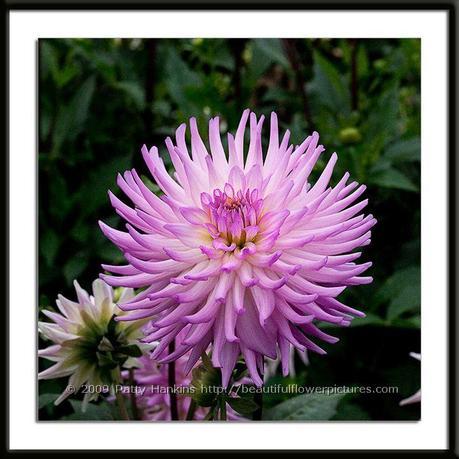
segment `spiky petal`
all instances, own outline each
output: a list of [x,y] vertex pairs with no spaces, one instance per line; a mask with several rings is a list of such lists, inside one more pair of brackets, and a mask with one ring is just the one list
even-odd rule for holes
[[[100,275],[111,285],[146,289],[135,298],[119,306],[129,312],[125,319],[152,317],[153,326],[145,341],[160,340],[154,355],[157,359],[180,331],[187,337],[171,355],[160,358],[162,362],[173,361],[191,350],[191,367],[201,351],[212,345],[212,364],[222,369],[223,384],[227,383],[237,358],[242,353],[254,383],[262,385],[263,357],[275,358],[279,352],[285,374],[289,374],[289,347],[321,353],[326,352],[309,338],[315,337],[333,344],[337,339],[321,331],[315,322],[322,321],[346,327],[353,317],[365,315],[336,299],[347,286],[371,283],[372,277],[360,276],[372,263],[355,264],[361,253],[352,251],[370,243],[371,227],[377,222],[372,216],[360,214],[368,201],[359,199],[366,187],[350,180],[347,172],[334,187],[329,184],[338,155],[333,153],[317,181],[310,184],[310,174],[324,149],[316,131],[297,146],[290,145],[288,132],[279,140],[277,115],[272,112],[269,145],[265,153],[262,149],[262,126],[265,119],[245,110],[235,135],[228,134],[228,155],[222,146],[218,117],[209,121],[209,149],[205,145],[198,132],[195,118],[191,120],[191,155],[185,140],[186,125],[177,128],[175,143],[168,137],[166,144],[175,172],[170,176],[156,147],[142,147],[143,158],[163,195],[159,197],[152,193],[133,169],[118,176],[118,184],[132,203],[130,207],[110,193],[111,202],[119,215],[127,222],[125,231],[119,231],[101,223],[103,233],[124,252],[128,264],[120,267],[102,266],[114,275]],[[250,133],[248,151],[244,151],[244,134],[248,120]]]

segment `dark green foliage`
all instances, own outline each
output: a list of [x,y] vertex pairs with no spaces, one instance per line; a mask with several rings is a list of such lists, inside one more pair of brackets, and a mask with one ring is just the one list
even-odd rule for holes
[[[59,293],[73,297],[71,282],[75,277],[87,288],[100,271],[100,263],[121,263],[123,255],[99,232],[98,219],[121,229],[121,223],[109,204],[107,189],[121,196],[115,182],[117,173],[134,166],[142,176],[150,176],[139,155],[142,144],[157,145],[164,154],[164,137],[172,135],[178,125],[194,115],[205,138],[209,116],[220,115],[224,129],[235,130],[242,110],[247,107],[266,116],[275,109],[283,127],[291,130],[293,142],[298,143],[315,128],[327,150],[321,162],[322,166],[334,150],[340,156],[334,176],[335,183],[347,170],[353,179],[368,185],[369,210],[378,220],[371,246],[364,248],[364,260],[372,260],[373,285],[351,288],[342,295],[343,301],[368,313],[367,319],[358,319],[347,329],[326,328],[342,340],[337,345],[324,345],[328,356],[310,356],[310,367],[297,362],[297,376],[287,383],[312,385],[399,385],[399,394],[355,395],[328,400],[327,416],[336,419],[418,419],[421,411],[419,405],[399,407],[398,401],[416,391],[420,383],[420,365],[407,354],[420,348],[420,39],[393,40],[285,40],[273,39],[221,40],[58,39],[40,41],[39,148],[39,229],[40,305],[50,307]],[[44,397],[40,417],[76,419],[69,401],[56,409]],[[320,401],[301,396],[298,418],[304,420]],[[47,381],[40,385],[41,394],[62,392],[65,381]],[[263,395],[267,411],[295,395]],[[107,412],[97,415],[98,419],[111,417]],[[171,166],[168,156],[163,154],[167,168]],[[238,408],[249,412],[251,408],[244,405]],[[155,193],[159,189],[149,182]]]

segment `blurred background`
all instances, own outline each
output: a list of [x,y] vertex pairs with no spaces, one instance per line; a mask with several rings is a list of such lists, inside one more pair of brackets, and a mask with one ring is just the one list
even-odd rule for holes
[[[308,367],[298,360],[295,378],[272,377],[267,383],[319,385],[399,386],[399,394],[349,395],[340,400],[332,420],[414,420],[420,418],[420,404],[399,407],[399,402],[420,388],[420,364],[408,354],[420,350],[420,39],[377,40],[369,39],[241,39],[233,40],[196,38],[175,40],[137,39],[48,39],[39,41],[39,305],[52,310],[58,293],[74,298],[72,282],[76,277],[87,290],[100,271],[100,263],[122,263],[123,256],[101,233],[97,223],[99,219],[121,229],[121,222],[109,205],[107,189],[119,194],[115,183],[116,173],[135,166],[142,175],[149,176],[140,154],[141,144],[156,145],[164,152],[164,137],[173,135],[177,126],[195,115],[206,139],[208,118],[219,114],[223,131],[235,130],[244,107],[269,117],[271,110],[277,111],[283,129],[290,129],[293,143],[298,143],[316,129],[326,150],[315,172],[319,172],[333,150],[340,156],[334,175],[335,183],[348,170],[352,179],[368,185],[369,211],[378,219],[371,246],[364,248],[364,260],[373,260],[373,284],[349,289],[339,298],[367,313],[366,319],[355,319],[350,328],[329,330],[341,340],[337,345],[326,345],[327,356],[311,355]],[[47,395],[60,392],[66,385],[64,381],[40,381],[40,419],[64,419],[71,411],[68,401],[57,408],[46,402]],[[267,408],[293,395],[282,394],[264,398]],[[159,191],[151,181],[152,190]]]

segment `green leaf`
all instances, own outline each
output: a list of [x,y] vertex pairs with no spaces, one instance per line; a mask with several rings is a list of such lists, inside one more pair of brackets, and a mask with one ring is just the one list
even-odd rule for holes
[[190,104],[187,96],[186,89],[191,87],[194,90],[202,85],[202,79],[200,75],[190,69],[187,63],[183,60],[178,52],[174,48],[170,47],[167,54],[165,62],[165,71],[168,76],[165,81],[171,97],[180,106],[180,110],[193,111],[195,108],[194,104]]
[[333,420],[352,421],[367,420],[371,420],[371,417],[368,412],[355,403],[350,402],[344,399],[338,406],[337,414],[333,418]]
[[107,403],[103,402],[99,404],[89,403],[88,404],[84,413],[82,410],[83,402],[78,400],[69,400],[75,412],[72,414],[64,417],[61,419],[70,421],[81,420],[111,421],[115,420],[114,419],[110,405]]
[[68,260],[68,262],[64,265],[63,272],[67,282],[70,286],[74,279],[78,278],[80,274],[84,271],[88,264],[88,257],[84,254],[77,254]]
[[311,84],[313,90],[323,105],[327,106],[331,110],[340,115],[346,116],[350,114],[350,97],[348,89],[343,77],[329,60],[325,59],[319,52],[314,51],[314,78]]
[[361,78],[367,76],[369,69],[369,64],[366,49],[361,42],[358,46],[357,55],[357,73],[360,79]]
[[375,185],[386,188],[406,190],[407,191],[417,192],[418,188],[408,177],[398,170],[393,168],[389,167],[370,176],[370,182]]
[[267,39],[266,38],[262,39],[255,39],[253,45],[253,52],[262,54],[266,57],[269,62],[273,63],[277,63],[287,68],[289,67],[289,63],[285,55],[282,45],[281,40],[277,38],[271,38]]
[[395,163],[397,162],[401,162],[420,161],[420,154],[421,146],[419,137],[415,137],[408,139],[404,140],[400,140],[394,143],[387,147],[384,153],[384,158],[385,158]]
[[388,307],[387,316],[390,321],[400,316],[404,313],[410,311],[417,310],[420,306],[421,298],[420,293],[420,285],[418,284],[405,285],[398,294],[393,298]]
[[46,394],[42,394],[39,396],[38,405],[39,409],[41,409],[50,404],[54,403],[54,401],[58,398],[60,394],[52,393],[44,393]]
[[420,270],[419,266],[412,266],[398,271],[389,277],[383,285],[377,292],[375,296],[375,300],[380,303],[385,302],[389,302],[387,313],[388,320],[393,321],[406,312],[419,310],[421,298],[420,297]]
[[40,72],[42,78],[46,78],[50,72],[53,80],[56,80],[59,69],[58,68],[58,59],[57,55],[56,50],[51,44],[48,40],[39,40],[40,64]]
[[238,413],[242,415],[247,417],[251,415],[255,411],[258,409],[258,405],[251,398],[241,397],[233,398],[235,397],[229,397],[225,399],[229,405]]
[[60,243],[60,239],[57,235],[52,229],[48,228],[43,234],[40,240],[40,251],[46,262],[48,266],[52,266],[58,251]]
[[[98,209],[102,206],[108,204],[107,190],[114,186],[116,179],[116,175],[119,171],[121,173],[129,168],[131,157],[127,154],[121,157],[116,157],[109,161],[104,162],[89,172],[78,193],[78,201],[85,204],[81,211],[81,215],[86,216],[93,214]],[[98,231],[96,223],[92,227],[92,231]]]
[[399,115],[399,87],[395,84],[391,84],[391,86],[383,92],[376,100],[371,102],[372,104],[368,116],[363,124],[364,137],[367,141],[366,148],[368,160],[372,164],[377,161],[384,147],[393,139],[394,135],[398,131]]
[[336,409],[339,401],[343,398],[345,394],[329,394],[311,393],[297,396],[281,403],[270,409],[265,411],[263,418],[265,420],[275,420],[279,421],[284,420],[330,420],[336,413]]
[[142,356],[142,352],[138,346],[134,344],[133,345],[125,346],[121,347],[117,349],[118,352],[131,357],[138,357]]
[[53,147],[51,155],[54,157],[58,157],[62,144],[66,141],[71,141],[75,139],[81,131],[87,118],[89,110],[90,104],[92,100],[95,88],[95,76],[91,76],[84,82],[76,92],[68,105],[63,105],[59,108],[56,119],[53,134]]
[[115,83],[115,88],[125,93],[128,97],[135,105],[138,110],[143,110],[145,106],[145,94],[143,89],[138,82],[134,81],[123,81]]

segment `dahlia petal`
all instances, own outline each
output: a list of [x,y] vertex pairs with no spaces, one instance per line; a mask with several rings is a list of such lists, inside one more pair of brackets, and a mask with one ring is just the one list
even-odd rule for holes
[[299,290],[308,294],[315,294],[330,297],[336,297],[345,290],[345,286],[334,287],[324,286],[310,282],[299,274],[298,275],[290,277],[287,282],[287,286],[295,289]]
[[251,265],[245,262],[243,263],[242,263],[238,271],[238,275],[241,282],[244,287],[251,287],[255,285],[259,282],[258,279],[253,276],[252,269]]
[[245,175],[242,170],[239,166],[233,166],[230,171],[229,173],[229,177],[228,181],[232,184],[235,189],[245,190],[247,187]]
[[294,311],[292,307],[285,301],[281,301],[279,309],[280,312],[286,319],[295,324],[307,324],[311,322],[316,317],[313,315],[301,315]]
[[46,322],[38,322],[38,328],[41,333],[47,338],[54,342],[59,344],[70,340],[77,339],[78,336],[72,333],[68,332],[61,328],[58,324],[54,324]]
[[62,359],[59,355],[59,351],[62,349],[61,345],[56,344],[48,347],[44,349],[39,349],[37,353],[39,357],[45,358],[51,361],[58,362]]
[[129,234],[112,228],[107,225],[101,221],[98,221],[99,225],[102,231],[106,237],[123,250],[127,251],[128,250],[132,253],[147,253],[146,249],[136,242],[132,238]]
[[220,302],[224,302],[228,291],[230,288],[232,282],[234,278],[233,274],[223,273],[217,282],[214,292],[215,297],[216,301]]
[[198,245],[198,241],[205,242],[207,236],[204,229],[198,229],[193,227],[192,231],[188,225],[178,224],[165,224],[164,228],[179,239],[184,245],[195,249]]
[[245,172],[249,171],[253,166],[261,163],[261,148],[259,148],[258,140],[261,136],[261,127],[264,121],[264,117],[263,115],[260,117],[259,124],[257,122],[256,115],[252,112],[250,115],[250,139],[246,162],[245,165]]
[[243,162],[244,154],[244,137],[247,121],[250,114],[250,109],[244,110],[240,121],[238,126],[234,140],[235,150],[235,157],[233,158],[230,157],[230,164],[233,166],[237,166],[242,169],[244,166]]
[[252,264],[256,266],[266,268],[271,266],[281,257],[282,253],[282,251],[277,251],[273,253],[265,255],[266,254],[257,254],[253,255],[250,260]]
[[245,346],[241,344],[241,351],[244,357],[250,376],[256,386],[260,387],[263,385],[263,381],[260,376],[256,363],[256,357],[255,353]]
[[346,242],[338,243],[335,244],[324,241],[319,244],[312,243],[308,245],[308,249],[313,253],[325,255],[325,254],[334,255],[353,250],[358,247],[364,245],[371,237],[371,232],[364,233],[364,235],[357,239]]
[[139,218],[135,210],[131,209],[130,207],[125,204],[119,199],[109,190],[108,193],[111,204],[115,208],[117,213],[125,220],[130,223],[138,227],[143,230],[148,230],[149,228],[142,219]]
[[211,259],[205,266],[204,262],[200,270],[195,273],[189,273],[184,276],[186,279],[195,280],[206,280],[210,277],[212,277],[218,274],[220,270],[221,266],[220,260]]
[[[151,309],[139,309],[135,311],[137,312],[131,312],[128,314],[120,316],[116,316],[115,320],[118,321],[122,322],[127,321],[131,321],[144,319],[150,317],[155,313],[150,310]],[[150,342],[145,340],[145,339],[146,338],[142,338],[141,342]]]
[[214,332],[211,361],[213,366],[217,368],[221,368],[223,366],[220,362],[220,355],[222,351],[223,347],[225,343],[224,318],[224,313],[220,312],[218,315],[213,328]]
[[239,280],[237,277],[234,280],[234,284],[232,292],[233,294],[232,300],[233,300],[234,309],[235,309],[237,314],[240,315],[244,313],[245,311],[244,305],[245,287]]
[[227,299],[225,303],[224,320],[224,328],[226,340],[231,343],[235,342],[239,342],[239,338],[235,334],[235,328],[238,315],[233,303],[233,299],[232,295],[228,295]]
[[300,350],[305,350],[306,348],[301,342],[296,339],[288,322],[283,315],[276,311],[273,312],[273,318],[278,328],[278,332],[286,339],[295,347]]
[[195,284],[191,284],[191,288],[187,289],[187,287],[182,287],[182,291],[178,293],[173,296],[178,303],[193,302],[201,299],[204,300],[206,296],[212,291],[215,285],[215,280],[210,280],[206,282],[200,282]]
[[220,360],[222,371],[222,386],[227,387],[229,383],[230,378],[240,352],[239,347],[235,344],[231,342],[226,342],[221,351]]
[[62,316],[62,315],[55,312],[49,310],[43,309],[42,312],[43,314],[52,320],[57,324],[63,329],[67,329],[69,324],[69,320]]
[[295,238],[293,237],[286,237],[282,239],[277,240],[275,244],[275,248],[280,250],[281,249],[286,249],[297,248],[302,247],[307,244],[314,240],[314,234],[310,234],[305,236]]
[[266,171],[270,170],[271,166],[276,163],[277,155],[279,151],[279,141],[278,122],[276,113],[272,111],[270,121],[270,135],[269,144],[264,165]]
[[228,164],[224,150],[222,144],[220,134],[219,122],[219,118],[217,117],[210,121],[209,126],[209,140],[212,157],[215,167],[217,171],[221,171],[222,175],[226,173],[228,169]]
[[212,294],[207,301],[202,307],[199,311],[192,315],[185,316],[186,321],[193,324],[207,323],[211,321],[215,316],[216,312],[221,308],[221,301],[218,301]]
[[[177,153],[176,148],[170,137],[165,138],[165,143],[175,169],[176,174],[178,183],[182,186],[187,193],[190,193],[191,190],[185,171],[181,157]],[[179,150],[181,148],[177,148]]]
[[273,279],[268,276],[263,269],[258,268],[254,267],[254,274],[259,281],[259,283],[263,288],[268,289],[275,290],[279,288],[287,282],[287,276],[278,277]]
[[164,166],[163,160],[159,157],[157,148],[153,147],[149,152],[145,145],[142,148],[142,154],[145,162],[151,173],[160,187],[166,194],[179,201],[188,202],[186,195],[182,187],[169,176]]
[[205,158],[208,154],[205,146],[201,138],[197,125],[196,118],[192,117],[190,120],[191,144],[192,150],[192,155],[193,161],[197,162],[200,166],[200,167],[205,169],[206,165],[205,162]]
[[144,261],[137,258],[126,253],[125,256],[126,260],[138,269],[148,274],[156,274],[168,272],[170,274],[177,273],[190,266],[188,263],[179,263],[174,260],[152,261]]
[[151,274],[145,274],[140,274],[125,276],[112,276],[103,274],[99,274],[99,277],[103,280],[109,285],[113,287],[119,287],[121,286],[126,287],[139,288],[148,285],[157,280],[156,276]]
[[190,302],[188,303],[182,303],[173,308],[171,312],[164,316],[154,322],[154,326],[162,328],[164,327],[168,327],[180,321],[183,317],[192,312],[196,309],[200,302]]
[[248,348],[272,358],[275,358],[277,354],[274,342],[269,338],[264,329],[260,325],[254,305],[250,302],[245,305],[245,313],[238,318],[236,328],[237,335],[240,339],[240,344],[242,349],[242,343],[246,344]]
[[319,354],[322,355],[326,354],[327,352],[308,338],[302,333],[297,329],[292,329],[292,333],[299,342],[302,342],[307,349]]
[[125,265],[121,266],[102,264],[101,267],[106,271],[116,274],[129,275],[140,274],[140,271],[132,266],[133,265]]
[[159,305],[158,300],[152,300],[148,298],[147,298],[129,303],[123,304],[118,304],[118,307],[123,311],[129,311],[139,309],[151,309]]
[[334,324],[340,324],[344,321],[342,316],[334,315],[330,309],[328,309],[325,312],[319,305],[314,302],[311,302],[306,304],[296,303],[295,306],[300,310],[305,313],[314,315],[316,319]]
[[182,343],[186,344],[190,346],[195,346],[202,340],[206,337],[209,331],[213,327],[214,320],[210,320],[212,321],[196,324],[195,323],[191,329],[190,327],[190,333],[186,337]]
[[282,336],[278,336],[279,345],[281,362],[282,369],[282,373],[284,377],[288,376],[290,369],[290,346],[291,348],[289,341],[287,340]]
[[274,294],[270,290],[261,288],[254,286],[251,290],[252,297],[257,308],[259,313],[259,317],[260,325],[264,326],[267,320],[273,312],[276,305],[275,300]]
[[158,363],[163,364],[167,364],[174,361],[178,359],[188,352],[189,351],[189,347],[184,345],[179,345],[176,350],[172,353],[162,358],[158,359]]
[[335,343],[339,341],[339,338],[330,335],[322,331],[316,326],[315,325],[310,323],[306,323],[301,325],[302,330],[308,333],[309,335],[314,336],[322,340],[323,341],[334,344]]
[[344,313],[348,313],[360,317],[365,317],[364,313],[348,306],[340,302],[334,298],[326,297],[322,297],[316,301],[320,306],[325,307],[330,307],[335,309]]
[[163,251],[165,252],[168,257],[178,262],[192,263],[197,264],[207,259],[205,257],[199,249],[192,249],[180,251],[179,250],[175,250],[169,247],[163,247]]
[[330,159],[321,175],[314,185],[308,193],[309,199],[314,198],[323,193],[328,185],[332,175],[334,167],[336,163],[338,158],[336,153],[333,153]]
[[188,374],[199,359],[204,351],[207,349],[212,338],[212,334],[208,330],[207,334],[198,341],[191,350],[190,355],[184,370],[184,374]]
[[342,211],[341,212],[329,215],[321,215],[316,217],[312,223],[312,221],[308,223],[308,229],[316,228],[328,225],[331,225],[343,222],[354,216],[368,204],[368,200],[363,200],[357,204]]
[[184,250],[189,249],[180,242],[176,240],[170,239],[170,237],[165,237],[158,234],[142,234],[129,224],[127,224],[126,227],[130,237],[133,242],[137,243],[141,250],[132,250],[128,248],[125,250],[133,255],[139,254],[148,258],[152,257],[153,253],[157,259],[166,259],[165,255],[161,252],[163,247],[166,245],[170,248],[178,250]]
[[53,379],[68,376],[74,372],[78,365],[68,366],[66,361],[60,361],[54,365],[44,370],[38,374],[38,379],[40,380]]
[[[213,365],[221,368],[223,385],[228,385],[238,357],[242,353],[254,383],[261,385],[265,357],[276,359],[279,350],[283,374],[290,373],[291,346],[305,353],[307,348],[321,354],[326,352],[307,337],[312,336],[329,343],[336,343],[336,338],[326,334],[315,325],[315,321],[324,321],[341,326],[348,326],[354,316],[364,315],[335,299],[347,286],[371,283],[371,276],[361,276],[372,264],[355,264],[361,253],[348,253],[371,242],[371,228],[376,222],[372,215],[364,216],[362,212],[368,200],[358,202],[366,187],[355,182],[348,183],[350,175],[346,172],[335,186],[329,185],[338,156],[333,153],[318,179],[311,181],[311,173],[324,149],[316,131],[297,146],[290,145],[290,134],[287,130],[280,141],[277,114],[271,113],[269,143],[263,162],[262,126],[265,119],[245,110],[234,137],[228,132],[227,155],[222,143],[218,116],[209,122],[209,152],[200,135],[195,118],[190,119],[191,144],[190,153],[185,139],[186,127],[183,123],[176,131],[175,143],[168,137],[165,143],[175,171],[169,174],[156,148],[142,147],[142,155],[163,196],[157,197],[145,184],[134,169],[118,176],[118,185],[132,203],[132,209],[110,192],[110,199],[115,210],[126,222],[127,232],[118,231],[100,223],[102,231],[123,253],[129,264],[122,266],[102,265],[114,275],[100,275],[110,285],[147,288],[120,303],[119,308],[127,313],[118,316],[117,321],[151,318],[149,326],[145,328],[145,342],[159,341],[152,357],[169,363],[189,352],[187,371],[196,363],[201,353],[211,346]],[[72,318],[69,303],[59,299],[58,306],[71,323]],[[250,133],[248,152],[244,154],[244,137],[247,125]],[[167,346],[176,339],[176,350],[168,355]],[[58,318],[62,327],[67,326],[67,318]],[[94,301],[101,302],[102,291]],[[159,419],[165,418],[163,414],[154,414]]]

